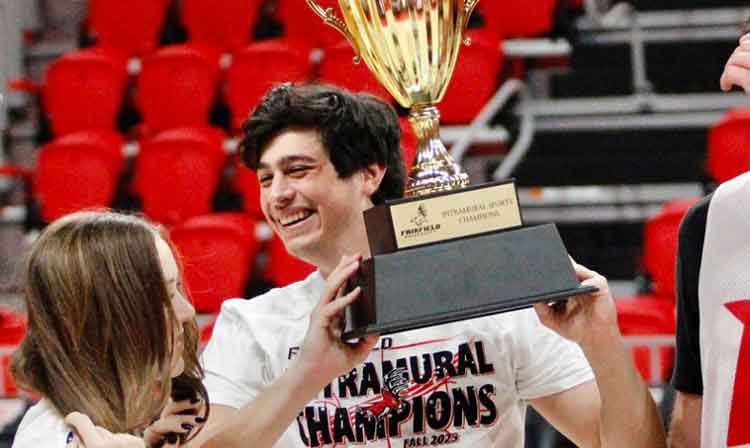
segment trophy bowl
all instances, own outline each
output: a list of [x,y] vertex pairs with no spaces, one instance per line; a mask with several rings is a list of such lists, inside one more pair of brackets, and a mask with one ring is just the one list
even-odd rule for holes
[[466,187],[469,183],[468,176],[447,152],[439,137],[439,110],[434,106],[442,100],[454,70],[461,45],[471,43],[464,35],[468,22],[478,0],[338,0],[343,20],[339,18],[333,8],[324,9],[313,0],[306,0],[309,6],[328,24],[340,31],[352,45],[356,53],[355,62],[362,59],[377,79],[402,106],[410,109],[409,119],[417,136],[417,155],[410,173],[405,193],[407,197],[419,196]]

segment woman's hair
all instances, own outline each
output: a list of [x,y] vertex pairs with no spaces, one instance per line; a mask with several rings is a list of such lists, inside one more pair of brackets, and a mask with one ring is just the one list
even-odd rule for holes
[[[75,213],[59,219],[48,226],[33,247],[27,261],[25,295],[29,321],[27,335],[13,356],[11,371],[17,383],[48,398],[62,415],[77,411],[88,415],[95,424],[116,432],[137,432],[159,415],[172,391],[171,372],[174,326],[179,324],[174,315],[156,247],[156,237],[168,240],[160,228],[137,217],[104,211]],[[201,396],[208,406],[207,393],[201,382],[203,374],[197,358],[198,328],[194,320],[184,324],[184,372],[179,378],[180,384],[193,388],[193,396]]]

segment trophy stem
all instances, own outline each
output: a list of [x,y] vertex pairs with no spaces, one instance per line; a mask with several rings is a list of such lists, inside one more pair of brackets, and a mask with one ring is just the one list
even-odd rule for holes
[[436,107],[428,105],[426,106],[416,106],[410,111],[409,120],[415,132],[417,139],[417,153],[414,165],[409,172],[409,179],[405,191],[405,197],[411,197],[420,196],[443,191],[455,190],[469,185],[469,177],[452,158],[441,141],[439,135],[439,124],[440,114]]

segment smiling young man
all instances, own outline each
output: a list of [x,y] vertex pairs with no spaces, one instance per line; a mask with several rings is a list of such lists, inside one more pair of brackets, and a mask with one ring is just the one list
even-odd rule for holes
[[[583,298],[571,299],[559,313],[544,305],[531,309],[384,336],[363,364],[328,384],[318,384],[319,396],[305,406],[277,443],[279,447],[306,447],[356,445],[395,447],[452,445],[470,447],[522,447],[526,405],[532,405],[579,446],[638,447],[663,446],[664,437],[657,411],[620,338],[613,304],[604,278],[578,264],[575,269],[583,283],[599,287],[599,292]],[[397,116],[391,107],[372,97],[343,91],[332,87],[284,85],[271,91],[245,124],[242,156],[246,164],[257,171],[261,187],[261,204],[269,223],[291,253],[315,265],[319,270],[303,281],[250,300],[225,302],[203,357],[207,386],[212,404],[208,430],[237,417],[238,411],[283,373],[298,355],[312,310],[327,275],[343,255],[370,256],[362,212],[389,197],[401,197],[405,181]],[[224,432],[223,446],[257,446],[239,424]]]

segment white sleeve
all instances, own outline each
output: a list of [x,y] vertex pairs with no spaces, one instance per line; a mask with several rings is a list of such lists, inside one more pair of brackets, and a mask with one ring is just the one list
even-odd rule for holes
[[267,383],[266,358],[247,319],[243,318],[241,311],[233,299],[224,303],[213,330],[212,336],[200,357],[205,373],[204,384],[208,392],[210,403],[240,408],[257,396]]
[[516,388],[521,399],[529,400],[558,393],[594,379],[594,375],[588,362],[579,346],[559,335],[542,324],[533,310],[526,310],[524,316],[519,324],[516,352],[517,380]]

